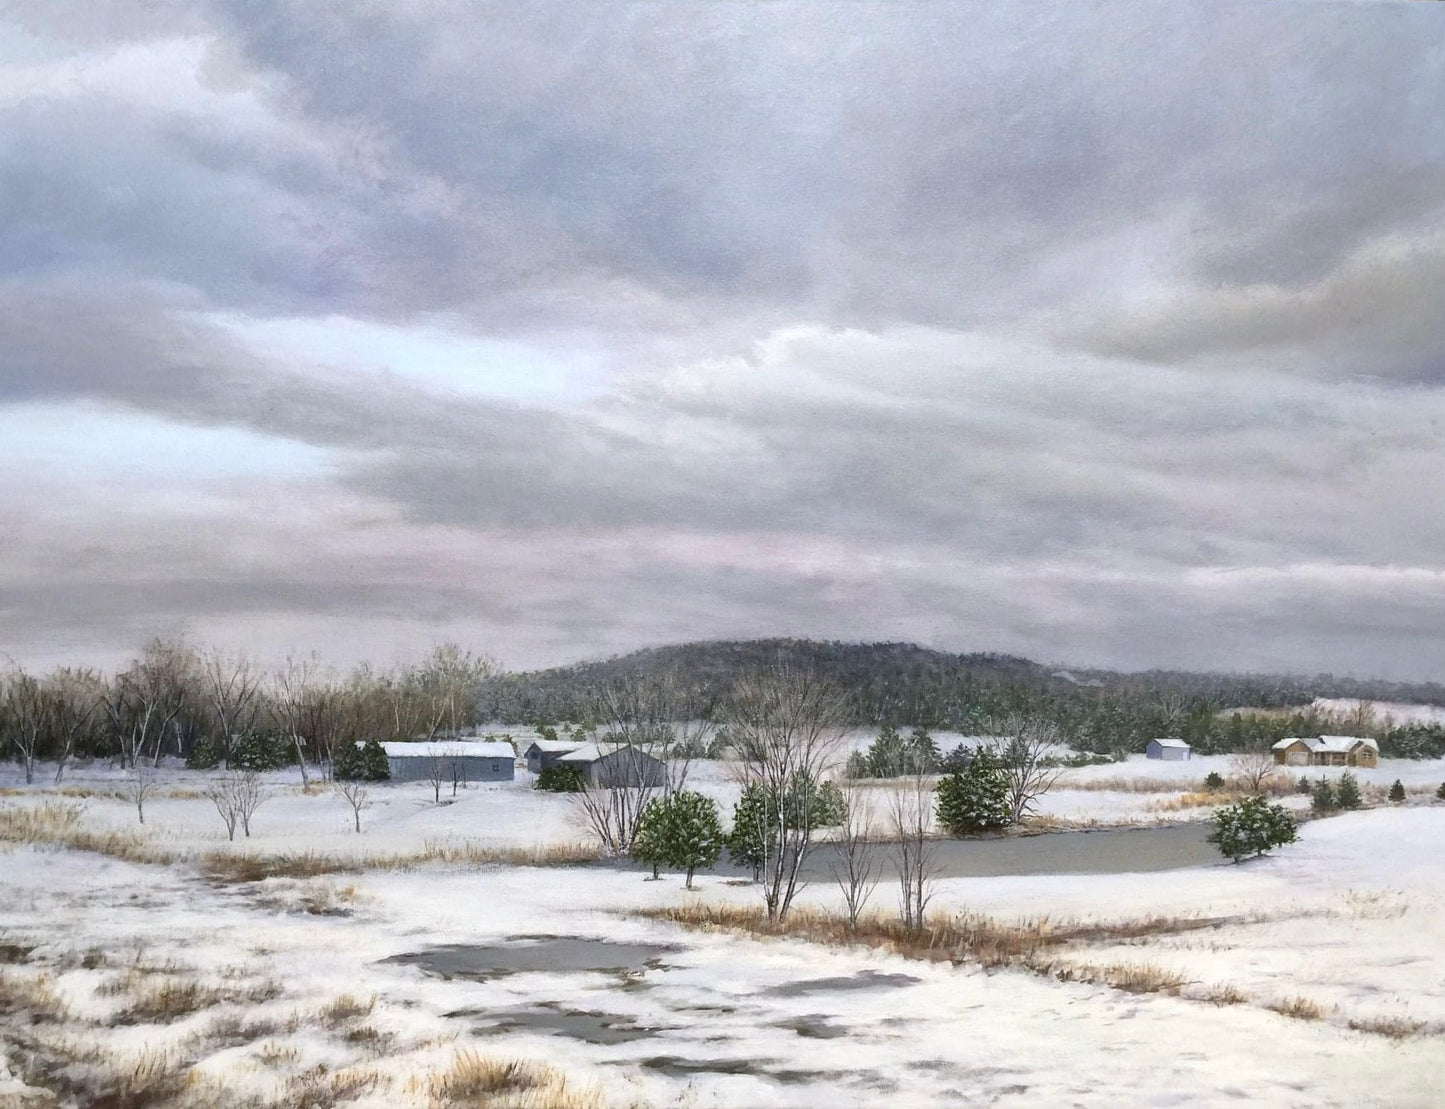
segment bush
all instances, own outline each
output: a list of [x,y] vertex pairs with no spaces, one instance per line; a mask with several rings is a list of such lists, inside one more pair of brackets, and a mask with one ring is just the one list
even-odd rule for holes
[[1404,802],[1406,798],[1406,791],[1401,781],[1398,778],[1391,786],[1388,794],[1388,798],[1390,802],[1398,804]]
[[258,772],[279,769],[294,760],[294,748],[286,737],[249,732],[238,738],[232,745],[227,764],[230,769]]
[[1313,786],[1307,776],[1302,776],[1298,779],[1297,786],[1297,792],[1301,794],[1312,794],[1313,790]]
[[1312,790],[1311,809],[1317,813],[1325,813],[1333,811],[1337,806],[1337,801],[1334,790],[1328,779],[1322,777]]
[[1283,806],[1270,803],[1260,796],[1253,796],[1219,810],[1212,817],[1214,828],[1207,840],[1216,845],[1224,855],[1237,863],[1247,856],[1260,856],[1273,848],[1295,842],[1297,836],[1295,823],[1291,815]]
[[950,773],[939,782],[936,792],[936,812],[939,823],[951,835],[957,837],[977,834],[1007,827],[1011,822],[1011,809],[1008,797],[1008,781],[996,759],[988,751],[980,751],[965,771]]
[[338,745],[333,756],[333,775],[338,781],[389,781],[390,773],[384,749],[376,739],[369,739],[363,743],[345,742]]
[[581,768],[574,766],[553,766],[541,770],[535,779],[533,789],[561,793],[573,793],[582,792],[585,788],[585,776]]
[[202,738],[193,747],[186,759],[186,765],[188,769],[199,770],[213,769],[219,765],[219,756],[213,742],[208,738]]
[[1218,792],[1223,790],[1225,785],[1223,777],[1217,772],[1212,771],[1205,777],[1203,785],[1205,791],[1212,792]]
[[1336,787],[1335,796],[1335,803],[1340,809],[1347,810],[1357,809],[1361,806],[1362,800],[1357,780],[1354,775],[1346,772],[1341,777]]
[[1436,792],[1436,799],[1445,800],[1445,783],[1442,783]]
[[633,857],[652,866],[655,878],[660,866],[667,865],[686,871],[686,887],[691,888],[695,870],[710,868],[715,865],[725,843],[715,804],[710,798],[692,791],[679,791],[666,798],[650,801],[643,812],[632,848]]

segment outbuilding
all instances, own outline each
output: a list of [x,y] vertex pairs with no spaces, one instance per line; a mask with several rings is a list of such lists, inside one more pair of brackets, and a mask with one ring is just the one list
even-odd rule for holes
[[1294,766],[1343,766],[1378,767],[1379,751],[1377,740],[1365,737],[1322,735],[1317,737],[1290,737],[1276,742],[1272,748],[1276,764]]
[[580,769],[588,785],[594,788],[659,788],[666,784],[666,763],[636,745],[609,745],[587,744],[557,758],[556,765],[563,767],[576,767]]
[[381,745],[386,755],[392,781],[431,781],[435,779],[465,783],[513,780],[515,773],[515,752],[511,744],[503,741],[387,741]]
[[1192,756],[1192,749],[1190,744],[1178,737],[1162,737],[1150,739],[1146,745],[1146,756],[1150,759],[1169,761],[1180,761],[1189,760]]

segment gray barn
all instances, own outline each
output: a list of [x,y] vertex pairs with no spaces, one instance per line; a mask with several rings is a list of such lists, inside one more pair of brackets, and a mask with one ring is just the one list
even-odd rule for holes
[[1192,748],[1187,742],[1180,738],[1174,737],[1163,737],[1149,740],[1146,746],[1146,758],[1167,761],[1178,761],[1189,760],[1192,755]]
[[552,740],[538,739],[529,746],[524,753],[529,771],[535,774],[554,767],[562,756],[569,754],[586,745],[583,740]]
[[662,787],[666,781],[666,763],[636,746],[586,744],[571,752],[557,757],[557,766],[575,766],[581,769],[589,786],[600,788],[619,788]]
[[395,741],[381,744],[386,754],[391,780],[400,782],[411,781],[430,781],[437,778],[444,781],[479,782],[512,780],[515,775],[515,753],[510,743],[499,741],[453,741],[413,742]]

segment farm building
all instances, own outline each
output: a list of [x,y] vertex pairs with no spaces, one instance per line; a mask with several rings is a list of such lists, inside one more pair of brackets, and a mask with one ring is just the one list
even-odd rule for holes
[[1350,736],[1320,736],[1311,738],[1294,737],[1283,739],[1274,744],[1272,748],[1276,764],[1295,766],[1350,766],[1373,767],[1378,765],[1379,751],[1378,744],[1374,739]]
[[581,740],[554,740],[538,739],[529,745],[524,753],[528,769],[534,774],[554,767],[560,757],[575,751],[584,746],[585,742]]
[[380,744],[386,754],[391,781],[429,781],[438,777],[445,781],[478,782],[513,780],[515,773],[515,752],[509,743],[501,741],[457,741],[414,742],[397,741]]
[[609,745],[587,744],[557,758],[556,765],[563,767],[574,766],[580,768],[589,786],[607,788],[661,787],[666,782],[666,763],[638,747],[630,745]]
[[1151,738],[1146,745],[1146,756],[1150,759],[1169,761],[1181,761],[1190,759],[1192,755],[1192,748],[1187,742],[1180,738],[1174,737]]

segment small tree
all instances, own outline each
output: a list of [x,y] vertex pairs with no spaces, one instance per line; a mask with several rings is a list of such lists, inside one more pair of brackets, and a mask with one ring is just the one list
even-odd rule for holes
[[1435,795],[1438,800],[1445,800],[1445,783],[1442,783],[1440,787],[1437,790]]
[[1256,794],[1262,794],[1275,772],[1276,763],[1271,749],[1261,746],[1257,746],[1251,749],[1237,753],[1230,760],[1232,776],[1244,790]]
[[1362,800],[1357,780],[1354,775],[1346,772],[1341,777],[1337,785],[1335,795],[1335,802],[1339,809],[1352,810],[1357,809],[1361,806]]
[[564,793],[581,793],[586,787],[585,776],[579,767],[571,765],[556,765],[542,769],[535,778],[533,788],[537,790]]
[[1206,792],[1218,792],[1223,790],[1225,785],[1223,777],[1217,772],[1212,771],[1205,777],[1203,785]]
[[259,775],[253,771],[230,772],[207,788],[205,796],[211,799],[227,828],[229,840],[233,840],[238,822],[247,838],[251,833],[251,821],[255,812],[268,796]]
[[645,807],[639,819],[637,829],[630,850],[632,857],[652,868],[651,880],[657,880],[660,876],[659,871],[661,866],[668,861],[670,831],[667,826],[672,815],[669,802],[659,799],[652,799]]
[[850,929],[856,929],[859,916],[878,883],[873,845],[868,837],[872,818],[871,802],[864,791],[855,787],[847,787],[842,792],[845,811],[837,844],[838,855],[832,866],[833,875],[843,895]]
[[144,808],[146,800],[155,791],[157,784],[154,769],[146,764],[137,762],[129,771],[126,789],[126,793],[136,806],[139,824],[145,825]]
[[685,790],[675,793],[663,803],[669,811],[664,823],[665,837],[668,848],[666,861],[686,871],[685,887],[692,890],[694,873],[699,869],[711,869],[716,863],[724,845],[724,838],[718,817],[716,805],[711,798],[693,791]]
[[931,900],[934,869],[929,835],[933,806],[930,781],[923,773],[916,773],[900,780],[891,790],[889,804],[892,829],[896,838],[896,859],[900,890],[900,919],[905,930],[910,933],[917,933],[923,929],[927,904]]
[[1329,780],[1322,777],[1316,784],[1312,790],[1311,809],[1317,813],[1327,813],[1335,810],[1338,804],[1334,789]]
[[1401,780],[1397,779],[1390,788],[1388,795],[1389,801],[1396,804],[1403,803],[1406,798],[1406,792]]
[[369,808],[371,803],[370,794],[364,782],[356,779],[349,780],[337,780],[333,787],[336,791],[349,805],[353,811],[355,832],[359,834],[362,830],[361,825],[361,813],[364,809]]
[[754,881],[760,880],[762,867],[771,849],[772,836],[767,799],[761,786],[746,786],[734,807],[732,827],[726,840],[729,859],[733,865],[745,867],[751,871]]
[[373,782],[389,780],[390,772],[385,750],[377,740],[369,739],[360,745],[350,742],[338,744],[333,756],[333,776],[338,780],[355,780]]
[[1283,806],[1270,803],[1260,796],[1251,796],[1215,812],[1213,819],[1214,829],[1208,838],[1227,857],[1238,863],[1245,857],[1262,855],[1273,848],[1295,842],[1297,838],[1295,820]]
[[1015,717],[1003,722],[996,730],[1002,737],[997,743],[996,753],[1007,784],[1012,824],[1019,824],[1034,810],[1038,798],[1051,789],[1063,771],[1052,754],[1053,750],[1065,744],[1065,736],[1058,726],[1047,720],[1035,717]]
[[948,774],[939,781],[936,791],[936,813],[939,824],[952,836],[961,837],[1005,828],[1010,824],[1012,815],[1008,793],[1008,783],[995,758],[986,750],[980,750],[965,770]]

